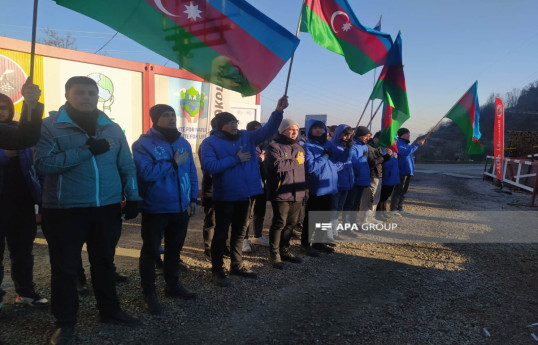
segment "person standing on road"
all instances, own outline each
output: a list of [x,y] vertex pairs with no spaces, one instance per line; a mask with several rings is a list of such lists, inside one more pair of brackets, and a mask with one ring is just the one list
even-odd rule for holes
[[376,215],[377,219],[384,221],[388,220],[389,216],[388,212],[389,210],[388,200],[392,193],[394,189],[400,182],[400,178],[398,166],[398,156],[396,152],[393,152],[391,159],[383,163],[382,172],[382,184],[379,202],[376,209]]
[[395,187],[391,197],[391,204],[390,209],[395,216],[400,216],[405,212],[403,209],[403,203],[405,199],[405,195],[408,190],[411,178],[414,174],[415,165],[413,155],[418,148],[424,144],[425,140],[423,139],[419,140],[414,144],[410,145],[410,131],[406,128],[400,128],[397,132],[398,138],[397,142],[398,154],[398,164],[400,179],[400,183]]
[[266,187],[268,199],[272,204],[273,216],[269,234],[270,248],[270,261],[273,267],[279,269],[284,269],[283,261],[294,263],[302,263],[301,259],[292,254],[289,248],[293,230],[296,225],[306,195],[305,162],[304,150],[298,142],[299,125],[292,119],[284,119],[280,125],[276,139],[268,146],[266,159],[264,163],[267,171],[267,180]]
[[157,315],[162,313],[162,307],[157,297],[155,283],[155,262],[160,256],[161,241],[164,235],[164,276],[166,284],[165,294],[170,297],[179,297],[185,299],[196,299],[196,294],[189,292],[180,284],[179,275],[179,263],[180,253],[186,237],[189,220],[189,210],[191,216],[195,215],[197,208],[198,180],[191,147],[188,141],[182,137],[176,126],[176,114],[172,107],[162,104],[157,104],[150,109],[150,117],[154,125],[133,144],[133,152],[142,198],[142,224],[141,233],[143,242],[140,254],[139,265],[143,296],[151,314]]
[[50,340],[50,344],[66,344],[73,338],[77,316],[78,304],[77,281],[80,265],[82,245],[86,242],[90,261],[93,288],[102,322],[131,326],[139,325],[140,321],[124,312],[120,307],[115,285],[114,246],[121,231],[122,210],[120,204],[125,197],[127,201],[123,210],[126,219],[134,218],[138,213],[139,196],[136,177],[136,170],[126,138],[121,128],[97,108],[99,96],[96,82],[89,77],[77,76],[69,79],[65,85],[65,95],[67,102],[57,111],[52,112],[43,122],[40,139],[36,147],[35,164],[37,170],[44,178],[42,205],[42,229],[48,244],[51,268],[51,305],[57,328]]
[[[0,149],[0,287],[3,281],[4,271],[3,261],[6,242],[9,250],[11,263],[11,275],[17,295],[15,303],[20,304],[26,304],[37,307],[46,307],[49,303],[48,299],[40,297],[34,288],[33,277],[33,269],[34,261],[32,253],[33,243],[36,236],[37,228],[35,213],[35,205],[41,202],[41,187],[33,163],[33,152],[31,148],[21,148],[17,150]],[[38,86],[25,84],[22,90],[24,99],[23,112],[28,112],[28,107],[32,113],[32,117],[41,119],[43,112],[43,104],[37,102],[41,93]],[[8,128],[17,128],[18,123],[13,120],[15,114],[13,102],[8,96],[0,93],[0,126]],[[3,297],[6,293],[0,288],[0,310],[2,307]],[[9,147],[12,143],[5,143]],[[35,135],[36,140],[39,135]]]
[[260,129],[253,131],[238,130],[238,120],[231,113],[223,112],[216,115],[217,130],[212,131],[212,135],[203,141],[201,151],[202,169],[213,176],[213,200],[215,207],[216,224],[211,247],[212,273],[214,283],[219,286],[229,286],[229,281],[225,274],[223,267],[223,257],[229,228],[231,227],[231,238],[230,242],[231,256],[230,274],[254,279],[258,276],[242,263],[242,246],[247,226],[250,206],[253,196],[263,193],[262,185],[256,152],[256,146],[274,135],[277,131],[283,116],[283,111],[288,105],[287,96],[283,96],[278,102],[275,110],[271,115],[267,123]]

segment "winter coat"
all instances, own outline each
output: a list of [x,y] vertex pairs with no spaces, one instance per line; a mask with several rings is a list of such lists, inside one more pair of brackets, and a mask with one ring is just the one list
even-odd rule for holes
[[119,203],[125,198],[129,201],[136,201],[140,200],[137,183],[135,165],[124,134],[120,126],[109,119],[104,113],[100,112],[97,121],[95,139],[111,139],[113,143],[107,152],[94,156],[85,143],[89,137],[86,132],[71,120],[66,111],[64,105],[57,111],[50,112],[50,116],[44,119],[41,129],[41,137],[36,147],[35,166],[38,173],[44,176],[42,204],[44,208],[62,209],[80,207],[99,207]]
[[[232,140],[224,133],[219,130],[215,130],[211,131],[211,135],[202,142],[201,149],[201,155],[202,169],[204,172],[212,175],[213,185],[213,201],[240,201],[263,193],[262,184],[256,151],[256,146],[266,140],[272,137],[277,131],[284,114],[274,111],[268,121],[263,127],[253,131],[239,130],[236,138]],[[241,148],[243,152],[251,152],[251,159],[243,164],[237,154]]]
[[16,126],[6,123],[0,123],[0,149],[13,150],[18,150],[28,148],[33,146],[38,142],[40,134],[40,130],[44,108],[43,103],[37,103],[36,107],[33,109],[30,115],[30,121],[26,121],[27,117],[27,105],[24,101],[21,113],[21,122]]
[[398,155],[398,159],[399,171],[400,175],[405,175],[410,176],[414,175],[415,164],[414,162],[413,153],[417,150],[419,146],[417,144],[409,145],[409,140],[399,139],[397,141]]
[[[133,154],[137,170],[140,194],[143,199],[142,206],[142,211],[148,213],[179,213],[187,210],[191,200],[197,200],[198,182],[196,169],[193,158],[191,146],[184,138],[180,137],[172,143],[168,142],[158,130],[151,128],[133,144]],[[188,151],[188,158],[184,164],[177,166],[173,158],[174,154],[178,149],[180,153]]]
[[354,186],[369,186],[371,181],[370,178],[370,168],[368,162],[368,145],[354,139],[355,143],[351,149],[350,153],[354,174]]
[[382,178],[382,171],[383,167],[382,164],[387,161],[391,159],[391,156],[387,154],[379,147],[375,147],[373,141],[369,141],[367,145],[368,145],[368,162],[370,169],[370,178]]
[[396,152],[393,152],[392,159],[388,160],[383,163],[382,172],[382,185],[387,186],[394,186],[400,184],[400,177],[398,165],[398,161]]
[[340,124],[335,130],[331,142],[336,145],[335,156],[333,160],[337,165],[338,175],[338,190],[340,191],[351,190],[354,185],[354,173],[351,159],[350,150],[342,141],[340,137],[341,137],[343,131],[350,126],[344,124]]
[[[267,175],[266,185],[267,199],[271,201],[301,201],[305,198],[306,182],[304,157],[305,153],[303,148],[298,142],[292,144],[280,135],[267,149],[264,164]],[[303,156],[303,164],[299,164],[296,158],[301,155]]]
[[[308,190],[310,195],[320,196],[327,195],[332,195],[338,193],[338,172],[337,167],[333,161],[326,156],[326,152],[332,158],[335,154],[336,146],[331,142],[326,140],[323,144],[309,137],[312,125],[319,120],[311,119],[306,122],[305,126],[308,139],[303,147],[305,151],[306,161],[306,181]],[[325,132],[324,137],[326,138],[327,129],[325,126]]]

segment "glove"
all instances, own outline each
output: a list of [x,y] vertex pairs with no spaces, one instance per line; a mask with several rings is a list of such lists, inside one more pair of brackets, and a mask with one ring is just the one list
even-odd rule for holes
[[344,146],[348,148],[349,148],[353,147],[354,143],[352,139],[349,140],[344,142]]
[[127,220],[131,219],[136,218],[139,212],[139,202],[137,201],[127,201],[125,206],[122,211],[124,215],[124,219]]
[[93,155],[98,155],[108,151],[110,148],[110,144],[108,140],[104,139],[100,139],[98,140],[93,137],[91,137],[86,141],[86,145],[90,146],[89,147],[90,152],[91,151]]
[[192,216],[196,215],[198,206],[196,200],[191,200],[190,205],[189,203],[189,208],[190,216]]
[[184,151],[184,152],[180,154],[179,149],[175,151],[173,159],[177,166],[179,166],[185,163],[187,160],[189,156],[188,153],[188,151]]

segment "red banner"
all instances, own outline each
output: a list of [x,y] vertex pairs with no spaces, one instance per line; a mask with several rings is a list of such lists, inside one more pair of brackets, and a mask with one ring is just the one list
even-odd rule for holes
[[495,98],[495,107],[494,130],[494,146],[495,168],[496,177],[498,180],[502,180],[502,175],[503,167],[502,167],[504,156],[504,106],[502,100],[499,98]]

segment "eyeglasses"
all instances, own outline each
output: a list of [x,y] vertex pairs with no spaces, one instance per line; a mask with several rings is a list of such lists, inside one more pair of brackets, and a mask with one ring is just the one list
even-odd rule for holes
[[239,125],[239,121],[237,120],[234,120],[227,122],[226,125]]

